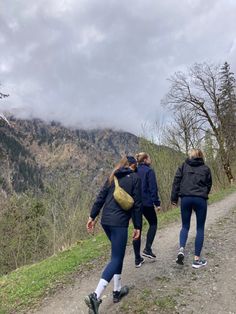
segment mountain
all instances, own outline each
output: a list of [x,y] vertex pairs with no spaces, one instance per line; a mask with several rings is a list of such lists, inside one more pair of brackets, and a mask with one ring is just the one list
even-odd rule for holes
[[114,131],[110,129],[98,130],[69,129],[56,122],[47,123],[37,119],[31,120],[21,120],[10,117],[11,127],[5,126],[0,126],[0,157],[1,161],[0,170],[0,186],[5,193],[16,192],[24,192],[29,189],[35,191],[44,189],[45,183],[55,180],[60,176],[66,175],[81,176],[88,187],[92,188],[98,184],[111,169],[116,161],[123,155],[128,153],[132,154],[138,151],[139,145],[139,138],[131,133]]

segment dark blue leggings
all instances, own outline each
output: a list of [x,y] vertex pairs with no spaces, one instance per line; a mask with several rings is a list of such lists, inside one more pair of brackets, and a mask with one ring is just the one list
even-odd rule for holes
[[128,228],[126,227],[115,227],[104,225],[102,225],[103,228],[107,236],[111,242],[111,260],[106,266],[102,274],[101,278],[107,280],[105,281],[110,282],[114,275],[117,274],[121,274],[122,270],[126,247],[128,235]]
[[193,197],[187,196],[181,198],[181,212],[182,224],[182,228],[180,232],[180,247],[185,247],[187,241],[189,229],[190,229],[190,225],[192,210],[194,210],[196,214],[197,226],[195,242],[195,254],[196,256],[200,256],[204,240],[204,230],[207,212],[207,203],[206,199],[199,197]]

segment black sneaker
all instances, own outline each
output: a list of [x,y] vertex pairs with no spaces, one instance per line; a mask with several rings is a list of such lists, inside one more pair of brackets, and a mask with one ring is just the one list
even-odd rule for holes
[[176,260],[176,263],[180,265],[184,265],[184,261],[183,263],[184,259],[184,249],[182,246],[179,250]]
[[150,251],[145,249],[144,248],[143,253],[142,255],[147,257],[151,259],[155,259],[156,257],[156,256],[150,249]]
[[203,259],[198,259],[200,260],[194,260],[192,264],[192,267],[197,269],[203,267],[207,265],[207,261]]
[[123,286],[120,291],[113,291],[113,303],[117,303],[125,296],[129,293],[129,287],[127,286]]
[[145,261],[145,259],[141,257],[137,260],[135,260],[135,266],[136,268],[140,268]]
[[95,292],[92,293],[85,297],[85,302],[86,304],[89,308],[89,313],[92,314],[98,314],[98,309],[100,305],[102,302],[102,300],[101,299],[97,299],[97,296]]

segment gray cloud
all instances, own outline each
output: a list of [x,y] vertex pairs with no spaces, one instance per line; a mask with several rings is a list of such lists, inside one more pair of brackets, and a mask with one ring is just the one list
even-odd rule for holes
[[184,0],[180,2],[172,0],[133,0],[129,1],[99,0],[41,0],[37,1],[23,0],[2,0],[0,6],[0,80],[3,90],[11,95],[8,99],[0,100],[0,110],[12,110],[18,117],[38,117],[48,120],[58,120],[68,126],[92,128],[97,127],[110,127],[127,130],[139,134],[144,123],[154,121],[167,116],[160,104],[160,100],[168,90],[168,83],[166,79],[178,69],[184,69],[196,62],[222,62],[226,60],[232,65],[232,71],[236,70],[235,52],[236,52],[235,18],[234,14],[236,7],[235,1],[207,0]]

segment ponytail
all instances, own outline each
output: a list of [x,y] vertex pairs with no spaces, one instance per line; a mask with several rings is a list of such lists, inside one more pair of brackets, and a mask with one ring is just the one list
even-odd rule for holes
[[129,163],[127,158],[126,156],[122,158],[116,165],[112,171],[109,177],[109,183],[111,186],[111,182],[112,183],[114,179],[114,175],[116,171],[120,168],[124,167],[128,167],[129,165]]
[[145,152],[141,152],[135,155],[136,159],[139,164],[145,162],[143,161],[149,157],[149,155]]

